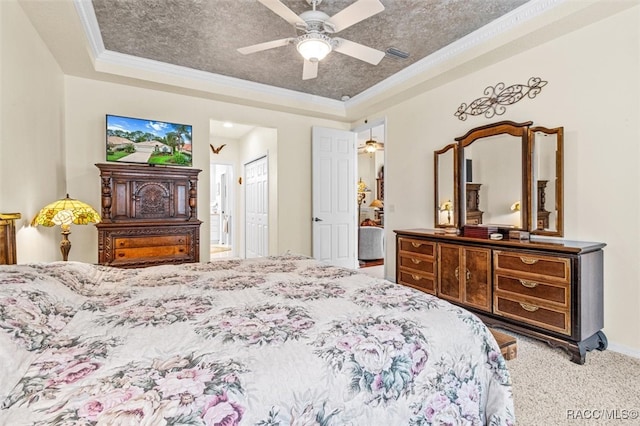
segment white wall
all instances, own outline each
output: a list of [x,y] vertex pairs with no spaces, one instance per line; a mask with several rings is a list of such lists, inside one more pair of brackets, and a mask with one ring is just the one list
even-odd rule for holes
[[[463,78],[376,112],[375,116],[385,116],[387,120],[387,135],[385,171],[385,216],[387,240],[394,241],[393,229],[433,226],[433,151],[443,147],[472,128],[501,120],[528,121],[548,127],[565,126],[564,178],[565,238],[577,240],[605,242],[605,330],[613,347],[640,355],[640,244],[640,176],[637,164],[640,152],[640,84],[639,47],[640,7],[636,7],[483,69],[478,69]],[[535,99],[526,98],[507,108],[504,115],[488,119],[482,116],[460,121],[453,114],[462,102],[467,103],[483,95],[484,88],[502,81],[507,85],[526,82],[532,75],[547,80],[548,84]],[[395,270],[395,244],[387,244],[387,273],[392,280]]]
[[[100,195],[97,168],[92,164],[104,161],[104,115],[107,113],[156,119],[193,125],[193,147],[194,167],[204,170],[200,173],[198,197],[199,208],[198,213],[199,219],[204,221],[201,234],[201,259],[208,258],[210,233],[208,221],[210,188],[209,170],[210,156],[210,119],[226,120],[252,124],[277,130],[277,149],[271,149],[270,153],[277,162],[277,176],[270,181],[277,186],[278,199],[272,203],[277,212],[277,222],[272,227],[277,233],[269,252],[280,253],[289,250],[294,253],[311,254],[311,205],[309,188],[311,187],[310,160],[311,123],[328,127],[345,128],[345,124],[327,120],[320,120],[291,114],[253,108],[152,90],[67,76],[66,80],[67,122],[66,146],[68,151],[67,172],[69,190],[94,206],[99,205]],[[85,233],[83,242],[74,234],[74,240],[86,247],[96,247],[95,254],[88,250],[71,259],[85,261],[95,261],[97,257],[97,233]]]
[[[16,1],[2,0],[0,6],[0,211],[7,213],[18,212],[23,216],[17,223],[17,258],[20,263],[35,260],[49,261],[61,259],[59,244],[61,237],[59,228],[27,228],[31,220],[43,206],[65,196],[67,190],[65,179],[64,75]],[[74,246],[73,253],[78,253],[82,250]],[[70,238],[74,242],[75,228]],[[69,192],[72,197],[79,195]]]

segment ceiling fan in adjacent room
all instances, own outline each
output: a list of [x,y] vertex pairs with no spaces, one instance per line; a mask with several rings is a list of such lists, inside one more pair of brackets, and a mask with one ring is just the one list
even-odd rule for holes
[[365,141],[363,145],[358,146],[358,153],[367,153],[371,154],[379,150],[384,150],[384,143],[375,141],[372,135],[372,129],[370,129],[370,133],[369,140]]
[[241,54],[249,54],[283,46],[294,44],[304,59],[303,72],[303,80],[316,78],[318,73],[318,62],[332,51],[344,54],[369,63],[376,66],[385,57],[385,52],[342,38],[330,36],[378,13],[384,10],[384,5],[378,0],[358,0],[341,11],[330,17],[323,12],[315,9],[323,0],[306,0],[313,8],[297,15],[279,0],[258,0],[258,1],[291,24],[301,33],[298,37],[278,39],[237,49]]

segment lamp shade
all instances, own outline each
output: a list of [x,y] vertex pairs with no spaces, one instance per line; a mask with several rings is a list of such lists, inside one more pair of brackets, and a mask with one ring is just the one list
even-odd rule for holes
[[326,35],[318,33],[308,33],[299,37],[296,45],[298,52],[302,55],[304,59],[311,61],[320,61],[332,50],[331,39]]
[[57,225],[68,228],[71,224],[84,225],[91,223],[97,223],[101,221],[101,217],[93,207],[79,200],[69,198],[68,193],[65,198],[54,202],[43,207],[40,211],[34,218],[31,223],[32,226],[41,225],[51,227]]
[[452,204],[451,200],[447,200],[440,205],[440,211],[451,211],[453,208],[453,202]]
[[374,199],[369,206],[369,207],[376,208],[383,208],[383,203],[382,201],[378,199]]
[[358,182],[357,192],[360,193],[366,193],[370,192],[370,190],[364,181],[363,182],[361,178]]

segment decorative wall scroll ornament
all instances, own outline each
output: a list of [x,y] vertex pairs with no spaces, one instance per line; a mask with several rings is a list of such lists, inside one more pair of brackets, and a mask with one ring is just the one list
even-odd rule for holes
[[485,96],[475,100],[468,105],[466,103],[462,103],[454,115],[464,122],[468,115],[476,116],[484,114],[486,118],[491,118],[496,115],[500,115],[504,114],[506,110],[505,105],[510,105],[514,104],[527,96],[532,99],[536,97],[548,81],[544,81],[537,77],[533,77],[529,79],[527,84],[515,84],[505,88],[505,84],[501,82],[493,86],[488,86],[484,91]]

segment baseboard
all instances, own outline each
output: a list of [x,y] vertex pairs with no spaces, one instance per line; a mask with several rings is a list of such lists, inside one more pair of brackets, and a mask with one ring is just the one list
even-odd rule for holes
[[640,350],[631,348],[628,347],[623,345],[617,344],[613,342],[609,342],[608,345],[607,350],[608,350],[619,353],[639,359],[640,359]]

